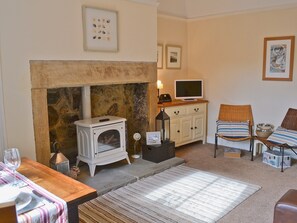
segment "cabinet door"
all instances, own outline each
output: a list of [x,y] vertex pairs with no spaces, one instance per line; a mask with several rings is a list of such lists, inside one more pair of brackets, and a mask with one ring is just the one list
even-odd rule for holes
[[180,118],[181,132],[181,142],[191,141],[192,139],[192,117],[190,116],[185,116],[187,117]]
[[175,143],[177,146],[180,142],[180,119],[171,119],[170,122],[170,140],[175,142]]
[[204,116],[202,115],[197,115],[193,116],[193,139],[195,139],[200,138],[204,136]]

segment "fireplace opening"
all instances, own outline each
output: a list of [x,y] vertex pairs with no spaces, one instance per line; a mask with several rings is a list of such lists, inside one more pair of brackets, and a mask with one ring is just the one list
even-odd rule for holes
[[120,145],[121,140],[119,131],[115,130],[108,130],[100,134],[97,140],[97,145],[95,153],[95,155],[101,153],[111,150],[113,150],[121,146]]
[[[149,130],[148,109],[148,100],[147,96],[148,92],[148,83],[134,83],[132,84],[123,84],[105,85],[91,86],[91,117],[110,116],[115,116],[127,119],[126,148],[129,154],[133,154],[133,135],[135,132],[139,132],[145,140],[145,133]],[[72,87],[68,88],[63,88],[47,89],[48,111],[50,146],[55,142],[58,142],[58,148],[69,160],[71,164],[75,164],[78,153],[77,144],[77,134],[74,122],[83,119],[82,110],[82,91],[80,87]],[[102,143],[106,142],[107,138],[103,135],[98,138],[98,143]],[[116,138],[116,134],[110,134],[115,136],[107,146],[117,146],[112,144],[118,142],[114,141]],[[52,146],[51,147],[51,152],[54,152]]]

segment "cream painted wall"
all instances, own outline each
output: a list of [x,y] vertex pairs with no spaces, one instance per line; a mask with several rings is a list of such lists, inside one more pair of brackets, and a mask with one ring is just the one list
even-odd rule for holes
[[256,124],[262,122],[270,123],[279,126],[288,108],[291,107],[297,108],[297,56],[296,43],[295,47],[294,72],[292,82],[282,81],[262,81],[263,48],[264,37],[272,37],[292,35],[297,36],[297,8],[290,9],[276,10],[256,13],[244,14],[202,20],[188,21],[188,72],[194,74],[198,77],[202,77],[205,81],[205,97],[209,100],[208,125],[208,142],[213,143],[215,131],[215,122],[217,118],[220,103],[235,104],[251,104],[253,109],[254,119]]
[[[163,68],[158,70],[158,79],[162,81],[164,88],[160,90],[160,94],[169,93],[174,98],[174,89],[173,87],[175,79],[179,79],[187,77],[188,58],[187,31],[187,22],[185,19],[181,19],[173,17],[163,16],[158,16],[158,43],[163,45]],[[173,45],[178,45],[182,47],[181,69],[166,69],[166,44]]]
[[[209,100],[208,121],[208,133],[207,141],[214,144],[214,136],[216,128],[215,122],[218,115],[219,106],[221,103],[238,104],[251,104],[253,109],[254,118],[255,124],[262,122],[273,123],[276,127],[280,124],[288,108],[291,107],[297,108],[297,103],[296,99],[297,95],[297,64],[296,47],[295,45],[294,73],[292,82],[282,81],[262,81],[263,47],[264,38],[282,36],[293,35],[297,36],[297,8],[292,8],[253,13],[241,14],[197,20],[185,20],[172,17],[158,16],[158,42],[165,44],[168,42],[183,45],[183,63],[186,67],[183,66],[181,70],[167,70],[164,63],[163,68],[158,70],[158,77],[164,84],[164,88],[160,93],[169,93],[173,96],[174,91],[173,80],[180,78],[203,78],[205,81],[205,99]],[[237,145],[242,148],[248,148],[248,143],[241,143]],[[231,145],[223,141],[222,144]]]
[[[157,10],[156,5],[143,4],[132,2],[125,0],[58,0],[44,1],[28,0],[24,1],[12,0],[5,0],[0,2],[0,46],[2,78],[7,141],[8,147],[16,147],[20,148],[22,156],[26,156],[35,160],[35,148],[33,128],[30,75],[29,64],[29,60],[95,60],[118,61],[156,61],[157,23]],[[119,37],[119,52],[87,52],[83,50],[82,18],[81,5],[86,5],[118,11],[118,17],[119,25],[118,29]]]

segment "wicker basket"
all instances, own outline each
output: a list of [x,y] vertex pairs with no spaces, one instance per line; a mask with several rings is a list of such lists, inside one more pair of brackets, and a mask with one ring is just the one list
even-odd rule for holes
[[256,133],[258,137],[263,138],[267,138],[274,132],[272,131],[266,131],[256,130]]

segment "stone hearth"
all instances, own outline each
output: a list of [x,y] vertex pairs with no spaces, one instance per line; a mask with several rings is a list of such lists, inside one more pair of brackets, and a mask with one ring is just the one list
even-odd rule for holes
[[[154,120],[157,113],[157,93],[156,86],[157,76],[156,63],[150,62],[117,62],[95,61],[30,61],[32,93],[33,120],[35,139],[36,158],[38,162],[48,165],[50,157],[50,147],[49,124],[48,113],[47,90],[50,89],[69,87],[95,86],[108,85],[147,83],[147,110],[148,130],[154,130]],[[97,115],[96,110],[96,105],[92,105],[92,116]],[[91,88],[94,93],[96,88]]]

